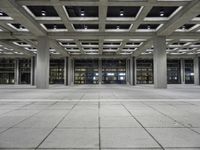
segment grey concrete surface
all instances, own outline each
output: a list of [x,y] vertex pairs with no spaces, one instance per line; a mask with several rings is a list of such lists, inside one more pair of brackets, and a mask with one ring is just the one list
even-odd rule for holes
[[199,87],[192,85],[169,85],[167,89],[160,90],[152,88],[154,86],[138,86],[134,87],[125,85],[121,86],[115,85],[96,85],[73,86],[67,87],[54,85],[47,90],[40,90],[27,86],[1,86],[0,93],[0,149],[45,149],[88,150],[195,150],[200,149],[200,114]]
[[37,101],[46,100],[84,100],[88,101],[101,100],[106,100],[106,101],[110,100],[115,101],[128,100],[136,100],[136,102],[139,98],[141,102],[142,99],[147,99],[158,100],[158,101],[166,99],[166,100],[183,99],[181,100],[188,99],[200,99],[200,86],[194,85],[189,85],[168,85],[168,89],[154,89],[152,85],[139,85],[135,86],[123,85],[75,85],[71,86],[57,85],[50,85],[50,89],[38,89],[34,86],[24,85],[0,85],[0,99],[2,100],[4,99],[13,101],[13,99],[18,100],[26,100],[24,101],[33,100],[39,100]]

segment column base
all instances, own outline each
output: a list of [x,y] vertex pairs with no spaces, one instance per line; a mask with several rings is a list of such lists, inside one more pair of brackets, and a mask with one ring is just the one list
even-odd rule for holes
[[165,86],[158,86],[154,85],[154,88],[157,89],[167,89],[167,85]]

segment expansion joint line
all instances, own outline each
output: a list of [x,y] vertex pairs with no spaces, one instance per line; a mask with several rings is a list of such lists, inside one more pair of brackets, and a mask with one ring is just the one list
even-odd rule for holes
[[125,105],[121,103],[121,104],[128,112],[131,116],[133,118],[137,121],[140,125],[148,134],[162,149],[165,150],[165,149],[158,141],[152,134],[148,131],[138,119],[128,110],[126,106],[123,106]]
[[152,106],[147,104],[143,102],[142,101],[143,104],[149,107],[162,115],[170,119],[183,126],[183,127],[188,129],[198,134],[200,134],[200,133],[192,129],[192,127],[187,126],[183,123],[179,121],[178,121],[170,116],[169,116],[166,114],[160,111]]
[[[37,112],[22,120],[13,125],[5,130],[4,130],[1,132],[0,133],[1,134],[7,131],[12,128],[13,128],[23,122],[31,118],[40,113],[44,111],[45,110],[41,110]],[[22,106],[22,107],[19,108],[14,110],[14,111],[10,111],[13,112],[14,112],[16,110],[20,110],[20,109],[35,103],[36,102],[34,102],[27,104]],[[55,104],[56,103],[54,103],[49,106],[49,107]],[[8,113],[10,113],[9,111]]]
[[0,116],[4,116],[2,115],[13,112],[17,110],[19,110],[24,107],[28,106],[34,103],[35,102],[30,102],[32,103],[26,104],[20,107],[9,111],[4,113],[0,114]]
[[73,105],[74,106],[70,109],[71,110],[67,112],[56,125],[47,135],[38,145],[35,149],[35,150],[39,148],[41,145],[51,134],[59,125],[72,111],[78,104],[79,103],[81,102],[79,100],[77,103]]

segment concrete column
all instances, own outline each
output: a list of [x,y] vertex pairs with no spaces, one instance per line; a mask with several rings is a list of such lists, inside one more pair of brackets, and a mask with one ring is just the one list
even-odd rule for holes
[[102,84],[102,60],[103,59],[99,58],[98,63],[98,72],[99,80],[99,84]]
[[185,64],[184,59],[182,59],[180,60],[181,66],[181,84],[185,84]]
[[129,73],[130,71],[129,76],[129,81],[130,85],[135,85],[135,57],[131,57],[130,60],[130,62]]
[[67,80],[67,60],[68,62],[67,57],[65,57],[64,60],[64,85],[68,85]]
[[31,71],[30,75],[31,83],[29,84],[34,85],[35,85],[35,63],[36,65],[35,60],[35,56],[31,57]]
[[19,69],[19,60],[20,59],[16,58],[15,63],[15,72],[14,73],[15,83],[17,86],[20,82]]
[[73,85],[73,65],[72,58],[68,57],[68,65],[67,63],[68,67],[67,66],[68,70],[68,75],[67,73],[68,79],[68,85]]
[[130,83],[129,83],[130,69],[130,63],[128,57],[126,60],[126,82],[129,86]]
[[138,59],[134,58],[134,74],[133,79],[134,77],[133,81],[134,79],[134,85],[138,84],[137,83],[137,60]]
[[36,87],[42,89],[47,89],[49,86],[49,56],[50,58],[49,53],[49,39],[46,37],[40,37],[38,38],[37,59],[36,76]]
[[133,60],[134,59],[130,58],[129,63],[129,84],[132,85],[133,85]]
[[200,84],[199,81],[199,57],[195,57],[194,60],[194,83],[195,85],[199,85]]
[[37,64],[37,57],[35,55],[34,59],[35,58],[34,66],[35,64],[34,71],[34,85],[36,85],[36,76]]
[[155,37],[153,41],[154,49],[153,55],[154,67],[154,87],[157,88],[167,88],[167,63],[166,46],[166,38],[162,36],[157,36],[159,37]]
[[72,71],[72,76],[71,74],[72,78],[72,85],[74,85],[74,74],[75,76],[74,67],[75,69],[74,64],[74,59],[72,59],[71,63],[72,61],[72,69],[71,67]]

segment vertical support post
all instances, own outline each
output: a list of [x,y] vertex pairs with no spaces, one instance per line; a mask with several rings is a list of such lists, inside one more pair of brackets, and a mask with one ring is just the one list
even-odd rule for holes
[[181,84],[185,84],[185,64],[184,59],[179,60],[182,62],[180,62],[181,66]]
[[137,60],[134,56],[134,70],[133,68],[134,72],[133,76],[134,74],[133,78],[135,79],[133,79],[134,83],[135,86],[137,83]]
[[16,58],[15,63],[15,71],[14,75],[15,79],[15,83],[17,86],[20,82],[20,77],[19,72],[20,74],[19,69],[19,60],[20,59]]
[[158,36],[153,39],[154,48],[153,56],[154,66],[154,87],[157,88],[167,88],[167,63],[166,46],[166,38],[163,36]]
[[67,57],[65,57],[64,60],[64,85],[68,85],[67,78],[67,67],[68,69],[67,64]]
[[67,74],[68,78],[68,85],[73,85],[73,62],[72,58],[68,57],[68,76]]
[[98,72],[99,80],[99,84],[102,84],[102,60],[103,59],[99,58],[98,63]]
[[49,86],[49,56],[50,58],[49,53],[49,39],[46,37],[39,37],[38,39],[38,43],[37,60],[36,77],[36,87],[42,89],[47,89]]
[[72,73],[71,71],[72,80],[71,84],[74,85],[74,80],[75,82],[74,75],[75,77],[75,72],[74,68],[76,68],[74,66],[75,62],[74,61],[76,60],[72,59],[71,61],[72,63],[71,67]]
[[129,71],[130,71],[129,75],[130,75],[129,79],[130,85],[135,85],[135,57],[131,57],[130,60],[130,67]]
[[128,57],[126,60],[126,84],[129,85],[130,83],[130,78],[129,80],[130,76],[130,63]]
[[35,85],[35,56],[34,56],[32,57],[31,58],[31,74],[30,72],[31,85]]
[[199,85],[200,84],[199,79],[199,57],[196,56],[194,59],[194,83],[195,85]]

